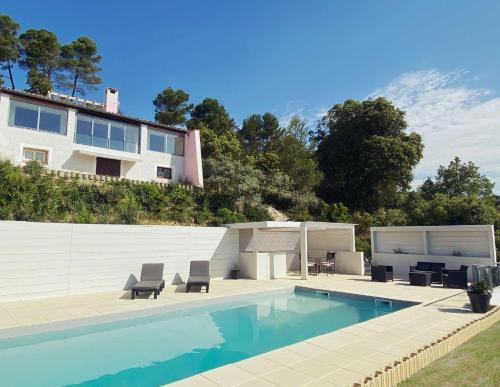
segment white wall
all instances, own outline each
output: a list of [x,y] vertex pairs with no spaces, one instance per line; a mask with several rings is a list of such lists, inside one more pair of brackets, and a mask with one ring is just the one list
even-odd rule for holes
[[165,278],[167,283],[178,283],[187,279],[190,260],[210,260],[210,274],[212,278],[228,277],[234,261],[238,260],[239,243],[237,230],[232,230],[222,227],[143,226],[133,225],[89,225],[17,222],[5,221],[0,223],[0,299],[8,300],[44,297],[124,289],[131,274],[139,278],[142,263],[155,262],[165,263]]
[[[462,265],[470,266],[474,264],[483,265],[493,265],[496,261],[496,252],[494,236],[494,229],[492,225],[475,225],[465,226],[426,226],[404,227],[371,227],[372,257],[373,263],[376,264],[393,266],[395,276],[407,279],[410,265],[416,265],[417,261],[438,262],[445,263],[448,269],[457,269]],[[401,249],[402,254],[394,254],[393,249]],[[459,256],[452,255],[454,250],[460,252]]]
[[[1,92],[0,97],[0,158],[5,158],[16,164],[23,164],[23,147],[29,147],[48,151],[49,158],[48,163],[48,168],[53,169],[95,174],[96,170],[96,156],[83,154],[74,151],[73,146],[74,142],[76,119],[76,109],[60,109],[68,111],[67,128],[66,135],[44,132],[18,127],[9,126],[8,121],[10,105],[10,95]],[[140,160],[134,161],[121,160],[121,176],[129,179],[147,181],[166,181],[156,178],[156,167],[160,166],[172,168],[172,174],[173,180],[185,180],[184,157],[147,150],[147,125],[140,125]],[[121,154],[125,159],[130,153],[93,147],[85,147],[100,153],[102,157],[119,158]],[[34,101],[25,100],[25,102],[34,103]]]
[[335,272],[341,274],[364,275],[364,256],[363,252],[341,251],[337,251],[335,257]]
[[326,258],[327,251],[354,251],[355,249],[353,238],[353,231],[345,229],[329,229],[331,230],[315,231],[308,231],[308,252],[310,257]]

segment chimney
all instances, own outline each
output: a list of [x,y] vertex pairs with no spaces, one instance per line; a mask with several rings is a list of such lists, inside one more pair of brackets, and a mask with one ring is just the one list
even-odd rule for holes
[[110,87],[109,87],[105,89],[105,91],[104,108],[106,112],[113,113],[118,113],[119,104],[118,99],[118,90]]

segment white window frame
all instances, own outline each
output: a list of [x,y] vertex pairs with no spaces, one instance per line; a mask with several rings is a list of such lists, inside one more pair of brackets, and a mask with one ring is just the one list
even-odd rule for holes
[[31,160],[26,160],[24,157],[24,150],[26,149],[38,151],[42,151],[47,153],[47,159],[44,165],[48,166],[52,164],[53,149],[52,147],[42,146],[35,144],[20,143],[20,158],[21,164],[26,164],[26,163]]
[[[169,156],[184,157],[185,153],[185,136],[165,130],[153,127],[148,126],[147,129],[147,150],[152,152],[168,154]],[[166,150],[168,150],[168,135],[182,137],[183,139],[183,144],[182,155],[178,155],[174,153],[170,153]],[[150,131],[152,131],[157,132],[162,134],[164,138],[164,144],[163,151],[159,151],[151,149],[150,148]],[[174,150],[175,148],[175,143],[174,145]]]

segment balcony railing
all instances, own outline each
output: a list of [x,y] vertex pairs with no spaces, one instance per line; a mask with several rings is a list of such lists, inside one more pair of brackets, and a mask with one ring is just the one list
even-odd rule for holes
[[83,145],[87,145],[97,147],[109,149],[134,153],[138,153],[138,144],[136,143],[128,142],[106,138],[77,133],[75,139],[75,143]]

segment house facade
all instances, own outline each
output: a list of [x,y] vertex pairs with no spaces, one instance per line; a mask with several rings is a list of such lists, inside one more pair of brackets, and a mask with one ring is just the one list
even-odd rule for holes
[[25,92],[0,88],[0,158],[7,159],[15,164],[22,165],[31,159],[44,163],[49,169],[119,177],[135,180],[164,182],[175,181],[184,181],[198,187],[203,187],[201,151],[199,131],[163,125],[145,120],[129,117],[119,113],[118,90],[106,88],[104,104],[78,99],[51,92],[47,97]]

